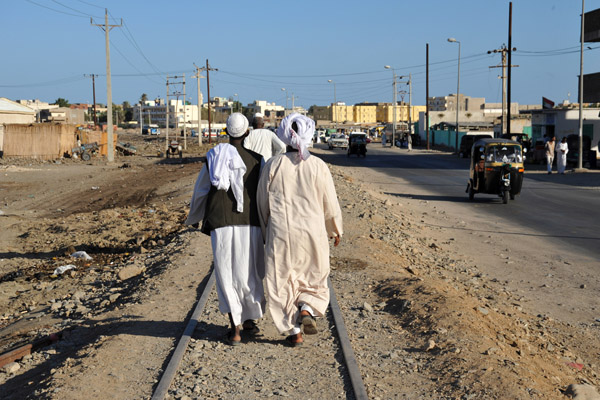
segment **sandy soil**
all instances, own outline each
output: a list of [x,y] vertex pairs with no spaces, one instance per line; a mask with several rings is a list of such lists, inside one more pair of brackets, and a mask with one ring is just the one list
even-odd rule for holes
[[[168,163],[155,155],[162,148],[155,139],[124,133],[119,138],[138,146],[137,156],[119,157],[112,166],[95,157],[92,161],[62,160],[58,163],[0,160],[0,352],[59,333],[57,343],[41,345],[33,354],[6,366],[0,374],[0,398],[149,398],[193,307],[212,259],[208,237],[182,226],[204,148],[186,151],[187,163]],[[527,284],[498,272],[498,267],[529,262],[528,255],[500,238],[488,237],[483,254],[470,248],[473,232],[447,228],[459,226],[465,217],[426,202],[384,195],[376,183],[378,177],[370,171],[331,167],[344,213],[345,235],[340,247],[332,249],[332,279],[371,398],[562,398],[570,384],[598,385],[600,346],[597,323],[574,323],[590,319],[589,310],[558,312],[550,306],[541,311],[541,304],[554,302],[552,290],[523,291]],[[315,387],[315,376],[298,375],[297,366],[277,362],[285,357],[314,372],[316,358],[292,356],[266,320],[261,322],[266,339],[232,351],[218,342],[228,321],[214,309],[214,300],[205,324],[200,327],[186,361],[191,366],[173,386],[170,397],[247,398],[315,396],[307,387]],[[324,382],[340,372],[331,321],[322,321],[325,330],[302,351],[331,354],[330,368],[320,369]],[[329,398],[344,397],[345,381],[332,384]],[[86,251],[93,260],[76,260],[69,256],[76,250]],[[77,267],[61,275],[52,274],[57,267],[70,264]],[[255,354],[256,362],[238,362]],[[281,381],[261,374],[281,374]],[[194,364],[201,358],[205,370]]]

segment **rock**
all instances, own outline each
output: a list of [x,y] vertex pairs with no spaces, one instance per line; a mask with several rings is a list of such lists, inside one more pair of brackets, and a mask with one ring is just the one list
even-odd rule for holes
[[79,290],[74,293],[71,298],[74,300],[79,301],[80,301],[86,297],[86,293],[83,291]]
[[478,307],[476,308],[481,314],[486,315],[490,314],[489,313],[489,312],[486,308],[482,307]]
[[121,295],[122,294],[116,293],[109,295],[109,301],[112,302],[116,301]]
[[484,353],[485,355],[489,355],[496,354],[499,350],[498,348],[494,347],[489,347]]
[[141,274],[144,270],[144,267],[143,267],[136,265],[128,265],[120,270],[118,273],[118,278],[121,280],[126,280]]
[[437,346],[436,342],[434,340],[430,339],[429,338],[427,345],[424,349],[424,351],[428,352],[429,351],[434,350]]
[[367,312],[372,312],[373,310],[372,306],[369,303],[365,302],[364,301],[362,309]]
[[4,372],[9,373],[16,373],[20,368],[20,364],[16,362],[12,362],[10,363],[5,365],[2,369]]
[[55,312],[56,311],[60,310],[62,307],[62,302],[58,301],[59,302],[52,303],[51,308],[50,306],[51,311]]
[[567,387],[566,394],[571,396],[575,400],[600,400],[600,395],[594,386],[587,384],[572,384]]
[[373,223],[380,224],[384,224],[385,222],[385,218],[380,215],[376,214],[372,214],[370,217],[370,218]]

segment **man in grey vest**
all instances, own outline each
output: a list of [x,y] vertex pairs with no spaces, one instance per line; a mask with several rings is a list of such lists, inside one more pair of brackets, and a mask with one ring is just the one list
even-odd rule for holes
[[206,165],[201,171],[196,183],[188,217],[185,224],[192,225],[202,222],[201,231],[211,237],[214,261],[214,267],[220,311],[229,315],[231,329],[226,339],[227,344],[236,345],[241,343],[241,329],[254,333],[258,331],[255,321],[263,316],[265,303],[262,279],[264,275],[264,253],[263,240],[256,202],[256,195],[262,162],[262,155],[246,149],[242,145],[248,133],[248,121],[242,113],[233,113],[227,120],[227,132],[230,138],[230,144],[220,144],[208,152]]

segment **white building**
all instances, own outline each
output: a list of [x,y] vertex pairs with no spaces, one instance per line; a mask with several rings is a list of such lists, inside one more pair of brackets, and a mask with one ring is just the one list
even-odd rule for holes
[[36,122],[36,111],[29,107],[10,100],[6,98],[0,97],[0,124],[27,124]]
[[[168,108],[169,112],[169,125],[172,129],[177,127],[182,128],[185,126],[188,128],[197,127],[198,115],[198,105],[184,104],[182,100],[170,99]],[[156,124],[162,127],[166,127],[166,107],[165,102],[161,99],[147,101],[142,105],[141,109],[143,117],[143,125],[152,124]],[[133,120],[140,121],[140,104],[133,105]]]

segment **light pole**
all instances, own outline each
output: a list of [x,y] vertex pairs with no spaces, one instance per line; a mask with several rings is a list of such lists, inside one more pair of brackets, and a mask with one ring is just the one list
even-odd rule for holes
[[284,91],[286,95],[286,105],[284,113],[284,117],[285,116],[287,115],[288,101],[288,93],[286,89],[285,88],[281,88],[281,91]]
[[328,83],[332,83],[334,87],[334,100],[332,118],[333,118],[335,122],[336,132],[336,134],[338,129],[337,120],[337,108],[336,89],[336,83],[332,80],[328,80]]
[[397,95],[397,91],[396,87],[397,77],[394,68],[388,65],[385,65],[384,68],[387,69],[391,69],[393,73],[393,117],[392,138],[392,142],[391,147],[395,147],[396,120],[396,115]]
[[[239,97],[237,93],[235,93],[234,96],[234,98],[237,98],[237,102],[239,103]],[[241,112],[241,110],[237,110],[240,112]]]
[[458,43],[459,47],[458,48],[458,64],[457,83],[456,106],[456,126],[455,149],[458,154],[458,146],[459,124],[459,106],[460,102],[459,98],[460,88],[460,62],[461,42],[453,38],[448,38],[447,41],[451,43]]

